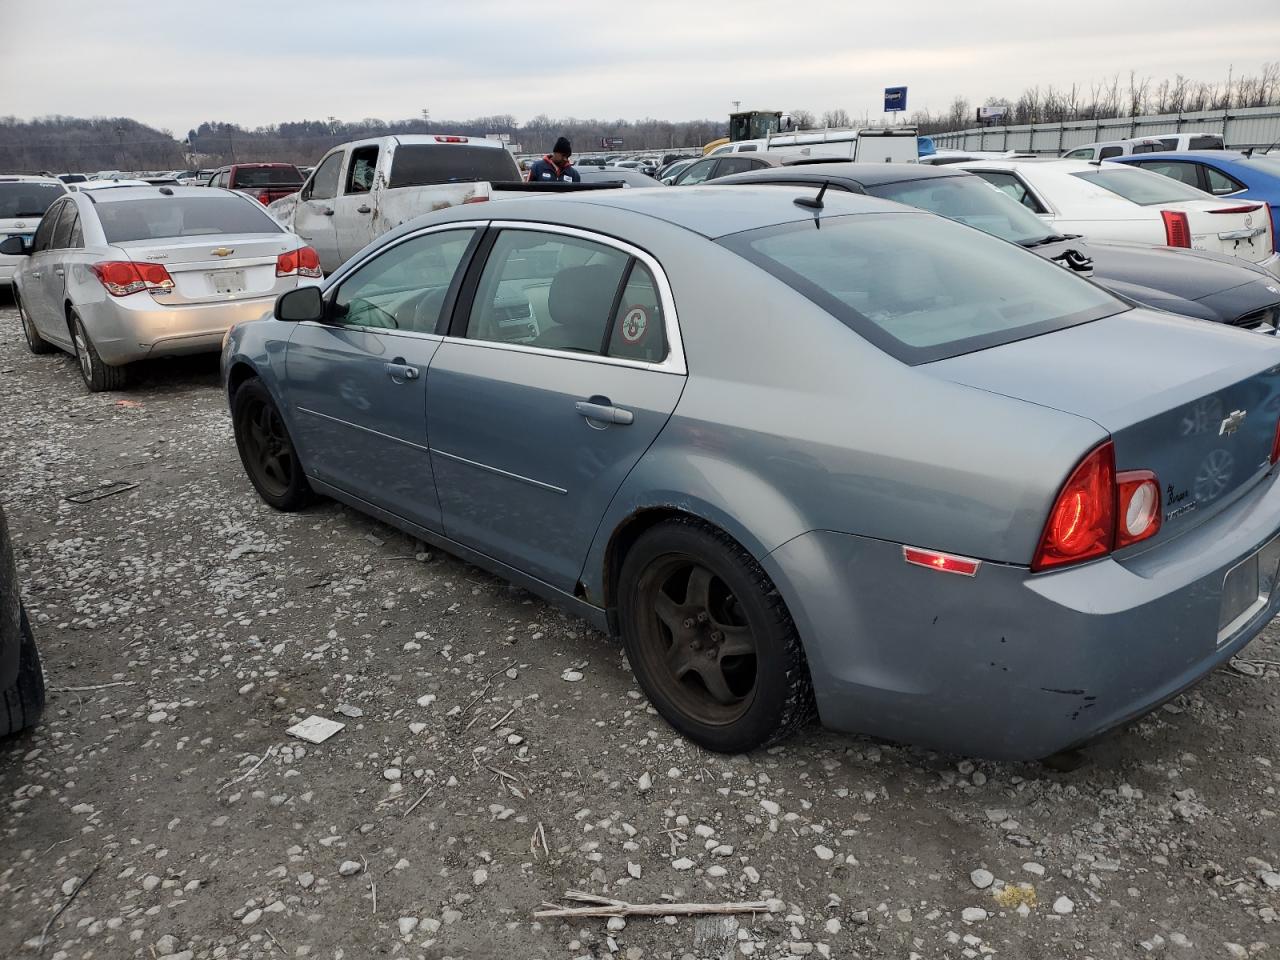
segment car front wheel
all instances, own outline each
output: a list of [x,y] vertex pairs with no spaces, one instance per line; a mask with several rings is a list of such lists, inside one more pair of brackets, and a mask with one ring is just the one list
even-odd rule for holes
[[780,595],[756,560],[732,538],[713,527],[689,518],[663,521],[640,536],[625,557],[619,577],[618,597],[622,641],[637,679],[656,709],[674,728],[703,747],[718,752],[737,753],[780,740],[813,719],[814,707],[811,679],[799,635]]
[[313,496],[285,424],[269,391],[259,378],[246,380],[236,391],[232,401],[233,424],[238,452],[249,479],[264,501],[277,510],[291,512],[305,507]]

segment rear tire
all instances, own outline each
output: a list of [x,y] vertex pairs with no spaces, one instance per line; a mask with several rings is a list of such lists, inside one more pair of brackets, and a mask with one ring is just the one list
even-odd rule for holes
[[314,497],[283,420],[269,391],[259,378],[254,377],[241,384],[232,397],[232,417],[237,448],[246,473],[260,496],[267,504],[282,512],[294,512],[307,506]]
[[815,714],[811,677],[800,637],[783,600],[770,579],[748,551],[721,530],[694,519],[670,519],[641,534],[624,559],[618,582],[619,618],[623,643],[636,678],[660,715],[678,731],[709,751],[738,753],[781,740],[811,721]]
[[90,392],[101,392],[117,390],[123,388],[127,381],[127,368],[123,366],[110,366],[102,361],[78,313],[73,309],[71,315],[71,325],[76,357],[83,380]]
[[55,350],[54,346],[41,337],[23,306],[21,299],[15,286],[14,291],[14,298],[24,336],[30,352],[37,355],[49,354]]
[[32,726],[38,721],[45,704],[45,687],[41,662],[25,609],[20,609],[20,626],[19,672],[14,686],[0,694],[0,736],[12,734]]

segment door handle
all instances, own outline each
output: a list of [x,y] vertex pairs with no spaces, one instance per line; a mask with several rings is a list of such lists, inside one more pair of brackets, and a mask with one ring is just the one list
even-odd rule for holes
[[417,367],[405,363],[404,358],[395,358],[392,362],[384,363],[384,369],[389,377],[394,381],[399,382],[418,379],[419,371]]
[[356,212],[363,214],[367,214],[372,212],[370,207],[366,205],[361,205],[360,207],[356,208]]
[[60,278],[64,277],[64,269],[59,268],[55,270],[55,275]]
[[38,279],[42,276],[41,272],[33,271],[31,275],[33,279]]
[[632,412],[612,405],[607,398],[594,398],[590,401],[576,401],[575,406],[576,411],[588,420],[624,425],[632,425],[634,418]]
[[335,211],[331,208],[324,208],[322,207],[320,211],[323,215],[328,216],[333,216]]

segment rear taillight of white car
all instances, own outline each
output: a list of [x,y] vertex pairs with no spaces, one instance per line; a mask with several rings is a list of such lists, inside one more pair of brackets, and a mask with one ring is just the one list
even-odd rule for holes
[[265,206],[270,204],[271,200],[270,194],[265,191],[261,191],[257,196],[258,201]]
[[130,261],[108,261],[91,264],[90,269],[111,296],[122,297],[145,291],[156,293],[167,293],[173,290],[174,283],[166,267],[158,263],[137,263]]
[[1166,245],[1173,247],[1191,248],[1191,238],[1188,215],[1182,211],[1163,210],[1161,214],[1166,234]]
[[1094,559],[1152,537],[1159,531],[1161,522],[1161,497],[1159,483],[1154,473],[1147,471],[1116,472],[1114,446],[1110,440],[1093,449],[1073,471],[1061,490],[1052,508],[1031,567],[1036,572]]
[[294,276],[299,277],[318,278],[322,276],[318,255],[314,249],[308,246],[304,246],[292,251],[280,254],[277,259],[276,272],[276,277],[285,277]]
[[1271,227],[1272,253],[1280,253],[1280,214],[1278,214],[1277,209],[1272,207],[1270,203],[1264,202],[1263,205],[1266,211]]
[[1280,462],[1280,420],[1278,420],[1275,434],[1273,438],[1273,443],[1270,455],[1270,462],[1273,466]]

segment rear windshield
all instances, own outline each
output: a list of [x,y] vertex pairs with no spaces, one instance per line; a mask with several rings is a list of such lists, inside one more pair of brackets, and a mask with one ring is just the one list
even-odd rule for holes
[[764,228],[726,237],[718,241],[783,281],[892,356],[913,365],[1006,343],[1121,312],[1128,307],[1091,283],[1034,254],[961,225],[926,214],[890,213],[828,218]]
[[455,144],[411,144],[397,146],[390,174],[389,188],[463,182],[488,181],[517,181],[522,179],[514,160],[506,149]]
[[0,182],[0,219],[31,218],[41,218],[45,211],[55,200],[64,195],[65,191],[61,186],[38,182]]
[[956,220],[1009,241],[1022,244],[1036,242],[1053,234],[1042,220],[1024,206],[978,176],[964,175],[955,177],[931,178],[866,187],[868,194],[898,202]]
[[1223,139],[1215,135],[1200,135],[1191,137],[1189,144],[1189,149],[1193,150],[1214,149],[1223,149]]
[[283,230],[261,208],[235,195],[222,194],[205,197],[182,197],[128,200],[97,203],[96,210],[108,242],[113,243],[176,237],[230,234],[279,233]]
[[234,187],[301,186],[304,178],[296,167],[290,165],[277,167],[247,167],[237,168],[234,175]]
[[1139,205],[1150,205],[1173,202],[1213,199],[1210,195],[1173,179],[1138,169],[1117,168],[1113,169],[1105,169],[1071,174]]

